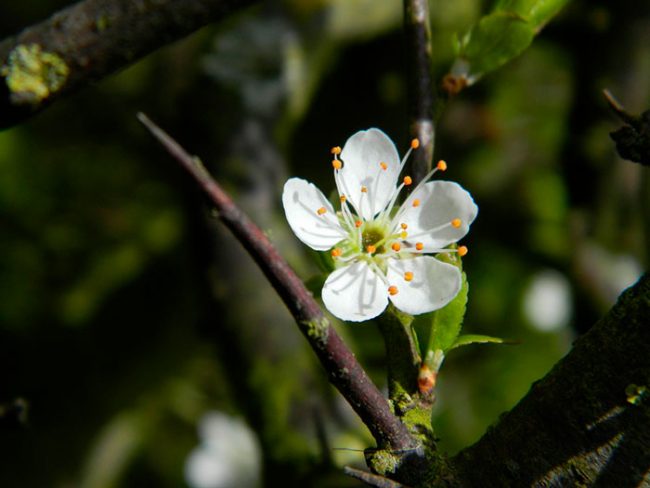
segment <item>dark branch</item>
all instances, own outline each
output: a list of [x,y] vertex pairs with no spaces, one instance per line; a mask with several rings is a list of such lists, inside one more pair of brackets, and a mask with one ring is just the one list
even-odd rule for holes
[[19,45],[25,46],[38,45],[42,52],[54,54],[60,58],[67,73],[63,85],[50,91],[46,96],[36,93],[18,93],[3,82],[0,87],[0,128],[7,128],[34,114],[64,94],[75,91],[128,65],[163,45],[179,39],[214,21],[221,19],[233,11],[251,4],[256,0],[159,0],[150,2],[131,0],[85,0],[60,11],[45,21],[30,27],[18,34],[0,42],[0,66],[5,66],[5,78],[10,67],[9,58]]
[[368,485],[377,488],[408,488],[407,486],[387,478],[354,468],[346,466],[344,469],[344,473],[363,482]]
[[151,132],[165,148],[191,175],[214,205],[220,218],[253,257],[289,309],[300,329],[317,355],[328,374],[331,382],[343,395],[369,429],[379,445],[397,450],[411,450],[416,447],[416,442],[411,436],[404,424],[391,413],[387,401],[369,378],[354,356],[324,315],[321,309],[303,283],[278,252],[266,236],[235,204],[207,172],[198,159],[193,157],[143,114],[138,114],[139,119]]
[[433,82],[431,68],[431,38],[428,0],[404,0],[404,21],[407,55],[407,73],[409,84],[409,105],[410,133],[413,138],[417,138],[420,142],[421,150],[414,152],[411,166],[413,179],[418,183],[430,169],[433,156],[434,136],[434,126],[433,117],[434,99]]
[[646,166],[650,166],[650,110],[646,111],[640,115],[629,114],[625,109],[618,101],[608,90],[604,90],[603,93],[611,109],[625,124],[624,126],[609,135],[616,144],[616,149],[621,158],[631,161],[639,163]]
[[650,453],[650,275],[646,274],[638,283],[622,294],[614,308],[586,334],[576,341],[574,348],[544,379],[534,384],[527,396],[478,442],[450,460],[458,473],[459,486],[646,486],[649,481]]

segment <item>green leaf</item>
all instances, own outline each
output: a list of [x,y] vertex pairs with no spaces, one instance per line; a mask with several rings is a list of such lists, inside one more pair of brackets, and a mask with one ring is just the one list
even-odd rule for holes
[[482,18],[461,41],[460,54],[452,71],[454,75],[466,78],[470,84],[485,74],[498,68],[525,50],[531,43],[535,34],[534,26],[516,14],[501,12],[496,12]]
[[463,346],[474,344],[495,343],[502,344],[507,342],[503,339],[499,338],[490,336],[471,334],[464,335],[458,336],[452,346],[447,350],[451,350]]
[[562,9],[568,2],[568,0],[499,0],[495,6],[494,11],[510,12],[518,15],[528,22],[532,24],[537,32]]

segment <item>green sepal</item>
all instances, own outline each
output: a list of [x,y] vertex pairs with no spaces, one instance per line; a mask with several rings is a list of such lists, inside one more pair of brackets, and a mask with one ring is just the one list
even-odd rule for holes
[[490,336],[473,334],[465,334],[457,337],[453,344],[448,350],[452,350],[459,347],[468,345],[473,344],[483,344],[488,343],[503,344],[507,342],[504,339]]

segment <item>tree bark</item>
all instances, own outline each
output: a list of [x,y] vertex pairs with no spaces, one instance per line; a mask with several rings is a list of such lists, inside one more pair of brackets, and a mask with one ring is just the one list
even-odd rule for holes
[[534,384],[527,395],[474,445],[461,452],[450,460],[460,486],[649,486],[650,479],[650,275],[646,273],[638,283],[623,293],[612,310],[586,334],[577,340],[573,349],[545,378]]
[[43,22],[27,28],[17,35],[0,41],[0,65],[9,68],[11,53],[19,46],[39,46],[43,52],[55,54],[65,65],[67,72],[63,85],[42,98],[26,100],[13,94],[7,83],[0,83],[0,129],[12,126],[39,111],[62,95],[75,91],[124,67],[162,46],[185,36],[210,23],[221,19],[234,11],[252,4],[256,0],[158,0],[154,1],[138,0],[85,0],[62,10]]

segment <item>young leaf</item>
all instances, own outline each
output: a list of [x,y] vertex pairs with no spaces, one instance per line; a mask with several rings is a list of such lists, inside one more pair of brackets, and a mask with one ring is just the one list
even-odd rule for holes
[[537,32],[553,17],[568,3],[568,0],[499,0],[495,6],[494,11],[510,12],[520,16],[531,24]]
[[451,350],[463,346],[472,344],[493,343],[501,344],[505,343],[505,340],[500,338],[482,335],[470,334],[458,336],[452,346],[447,350]]

